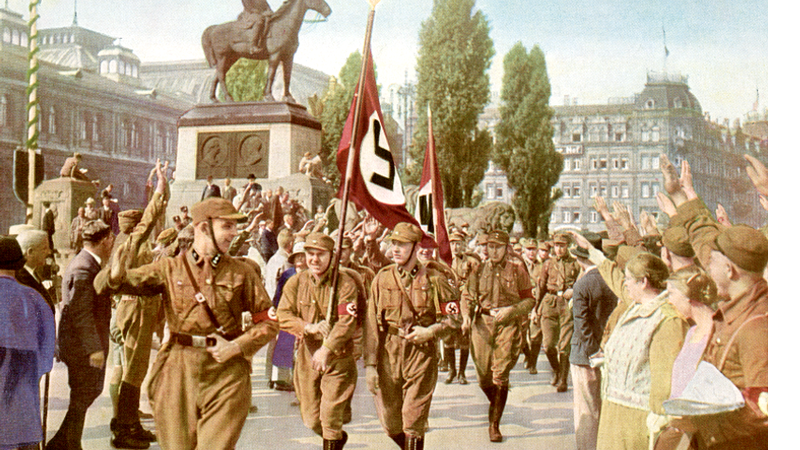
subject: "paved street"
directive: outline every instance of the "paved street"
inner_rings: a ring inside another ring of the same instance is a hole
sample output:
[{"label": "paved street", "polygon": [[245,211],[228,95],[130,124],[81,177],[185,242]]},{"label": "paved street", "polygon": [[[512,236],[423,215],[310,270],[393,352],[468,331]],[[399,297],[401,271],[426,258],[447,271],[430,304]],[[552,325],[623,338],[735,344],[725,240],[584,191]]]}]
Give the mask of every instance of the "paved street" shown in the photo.
[{"label": "paved street", "polygon": [[[443,384],[446,373],[440,372],[439,383],[435,392],[430,417],[430,429],[426,437],[426,449],[482,449],[490,446],[509,449],[573,449],[572,389],[559,395],[549,383],[550,374],[542,354],[538,366],[541,374],[529,375],[520,362],[511,375],[512,388],[501,424],[501,430],[506,438],[504,443],[495,445],[488,442],[487,427],[488,402],[476,383],[474,369],[470,363],[467,370],[469,386]],[[287,450],[321,449],[322,440],[304,427],[299,416],[299,407],[290,405],[295,394],[269,390],[264,374],[265,353],[263,349],[255,357],[253,381],[253,402],[259,408],[256,413],[250,414],[237,447],[241,450],[272,448]],[[359,449],[393,450],[398,448],[383,432],[376,415],[373,402],[364,382],[364,371],[362,366],[353,404],[353,421],[344,427],[350,436],[346,448]],[[107,389],[89,410],[84,433],[83,448],[87,450],[111,449],[108,424],[111,416],[111,404]],[[64,416],[68,403],[66,366],[57,362],[52,375],[48,436],[52,437]],[[143,426],[153,430],[153,420],[145,420]],[[143,395],[142,410],[150,411]],[[150,449],[159,449],[155,443]]]}]

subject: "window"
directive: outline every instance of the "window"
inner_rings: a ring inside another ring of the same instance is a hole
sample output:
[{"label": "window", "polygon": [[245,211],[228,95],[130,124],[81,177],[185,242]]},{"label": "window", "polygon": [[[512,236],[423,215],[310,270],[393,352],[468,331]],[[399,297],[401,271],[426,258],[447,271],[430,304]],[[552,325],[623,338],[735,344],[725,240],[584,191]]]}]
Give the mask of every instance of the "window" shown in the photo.
[{"label": "window", "polygon": [[572,160],[572,170],[581,170],[581,160],[577,158]]},{"label": "window", "polygon": [[651,193],[653,197],[656,197],[659,191],[660,187],[659,183],[658,182],[654,182],[651,187]]},{"label": "window", "polygon": [[655,101],[652,99],[648,99],[645,104],[645,108],[647,109],[651,109],[655,108]]},{"label": "window", "polygon": [[598,160],[596,159],[592,159],[591,162],[592,168],[593,170],[597,170],[599,166],[598,165]]},{"label": "window", "polygon": [[629,187],[627,183],[622,183],[621,188],[621,197],[624,198],[629,198],[630,194],[629,189]]},{"label": "window", "polygon": [[607,159],[600,159],[598,165],[599,169],[607,169],[608,167],[608,163]]},{"label": "window", "polygon": [[569,171],[571,166],[571,163],[569,159],[565,158],[564,160],[564,164],[563,171]]},{"label": "window", "polygon": [[673,102],[673,107],[676,108],[682,108],[683,106],[683,101],[680,99],[682,98],[675,98]]},{"label": "window", "polygon": [[607,198],[607,188],[605,184],[603,182],[600,186],[600,196],[605,198],[606,196]]},{"label": "window", "polygon": [[91,125],[92,133],[92,141],[99,142],[100,138],[99,137],[99,119],[98,115],[93,115],[92,118],[92,127]]},{"label": "window", "polygon": [[489,183],[489,184],[486,185],[486,194],[489,199],[493,198],[494,190],[494,184]]},{"label": "window", "polygon": [[619,198],[620,194],[620,188],[618,185],[614,184],[611,188],[611,194],[612,198]]},{"label": "window", "polygon": [[612,160],[612,165],[613,169],[617,170],[620,169],[620,160],[615,158],[615,159]]},{"label": "window", "polygon": [[658,127],[654,127],[651,133],[651,138],[653,142],[656,142],[660,140],[660,132]]},{"label": "window", "polygon": [[642,136],[641,140],[644,142],[648,142],[650,139],[650,134],[649,130],[642,130]]},{"label": "window", "polygon": [[580,196],[581,186],[581,182],[574,182],[572,186],[572,194],[573,198],[579,198]]},{"label": "window", "polygon": [[[657,155],[652,157],[652,170],[660,170],[660,157],[661,156]],[[675,165],[676,169],[680,167],[680,162]]]},{"label": "window", "polygon": [[572,194],[571,184],[567,183],[562,183],[562,190],[564,198],[571,198]]},{"label": "window", "polygon": [[109,63],[108,65],[108,60],[102,60],[100,64],[100,73],[108,73],[109,67],[108,69]]},{"label": "window", "polygon": [[621,158],[620,161],[620,169],[623,170],[627,170],[629,167],[629,163],[627,158]]},{"label": "window", "polygon": [[650,168],[651,157],[648,155],[641,155],[641,170],[649,170]]},{"label": "window", "polygon": [[49,115],[48,126],[48,133],[53,134],[55,134],[57,130],[56,125],[57,116],[56,113],[55,107],[50,105],[48,117]]},{"label": "window", "polygon": [[581,213],[578,211],[574,212],[573,213],[573,218],[572,216],[573,222],[574,223],[579,223],[581,220]]},{"label": "window", "polygon": [[571,220],[572,216],[570,212],[565,210],[564,212],[563,210],[563,223],[571,223]]},{"label": "window", "polygon": [[8,101],[6,95],[0,95],[0,126],[7,126]]},{"label": "window", "polygon": [[109,61],[108,72],[111,73],[117,73],[118,69],[118,64],[116,60],[111,60]]},{"label": "window", "polygon": [[11,41],[11,32],[9,28],[8,27],[4,27],[3,32],[3,42],[8,43],[12,42]]},{"label": "window", "polygon": [[499,184],[497,184],[496,187],[496,198],[502,198],[503,196],[503,186]]},{"label": "window", "polygon": [[641,197],[644,198],[650,198],[650,183],[646,182],[642,182],[641,185]]},{"label": "window", "polygon": [[599,213],[598,215],[597,211],[590,211],[590,222],[593,223],[598,223],[599,221]]},{"label": "window", "polygon": [[590,198],[594,198],[598,193],[598,188],[597,184],[592,182],[593,183],[589,183]]},{"label": "window", "polygon": [[581,133],[579,132],[573,132],[572,135],[572,142],[581,142]]},{"label": "window", "polygon": [[616,132],[614,136],[615,136],[615,141],[620,142],[624,141],[623,140],[623,133],[621,132]]}]

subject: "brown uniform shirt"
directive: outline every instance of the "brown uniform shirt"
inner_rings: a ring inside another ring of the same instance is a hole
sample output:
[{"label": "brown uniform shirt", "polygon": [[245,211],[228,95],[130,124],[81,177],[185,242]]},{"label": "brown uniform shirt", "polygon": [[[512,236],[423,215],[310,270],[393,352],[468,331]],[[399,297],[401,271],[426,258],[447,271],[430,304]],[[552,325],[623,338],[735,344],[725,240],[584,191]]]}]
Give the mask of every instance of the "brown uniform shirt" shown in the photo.
[{"label": "brown uniform shirt", "polygon": [[[330,300],[331,282],[331,269],[329,269],[320,280],[316,279],[310,271],[306,270],[290,278],[284,286],[278,310],[278,316],[282,330],[290,333],[302,339],[304,333],[304,329],[307,324],[316,323],[326,318],[328,304]],[[338,290],[338,320],[332,328],[329,334],[322,344],[326,346],[338,355],[352,351],[352,336],[356,329],[356,310],[358,291],[357,282],[348,274],[340,271]]]},{"label": "brown uniform shirt", "polygon": [[560,295],[566,290],[571,288],[580,274],[581,268],[576,259],[568,253],[560,258],[552,257],[545,261],[541,269],[537,282],[537,308],[541,313],[542,303],[542,299],[548,294]]},{"label": "brown uniform shirt", "polygon": [[[162,295],[167,321],[172,332],[196,335],[209,335],[217,331],[205,309],[195,298],[196,293],[186,269],[185,258],[192,273],[217,320],[226,333],[238,333],[242,326],[242,312],[248,311],[255,315],[268,310],[273,305],[259,277],[250,264],[222,254],[215,267],[205,267],[212,262],[195,259],[191,250],[174,258],[161,259],[151,264],[127,271],[119,287],[120,292],[141,295]],[[279,330],[277,320],[263,320],[240,335],[235,339],[245,356],[249,358],[274,337]]]},{"label": "brown uniform shirt", "polygon": [[518,258],[506,258],[497,264],[487,261],[477,270],[472,273],[462,293],[461,305],[463,310],[470,310],[477,305],[482,309],[491,309],[517,305],[527,314],[533,306],[532,287],[531,280],[524,262]]},{"label": "brown uniform shirt", "polygon": [[463,253],[453,258],[452,269],[457,278],[457,287],[459,290],[465,286],[471,273],[477,270],[481,264],[480,258],[471,253]]},{"label": "brown uniform shirt", "polygon": [[416,325],[427,327],[439,323],[435,333],[436,337],[442,337],[446,334],[459,330],[461,317],[458,310],[448,309],[457,299],[457,295],[453,287],[448,283],[446,275],[438,269],[438,263],[419,263],[410,273],[400,269],[395,263],[379,271],[372,284],[368,307],[364,348],[365,365],[376,365],[379,351],[379,328],[385,332],[387,326],[407,331]]}]

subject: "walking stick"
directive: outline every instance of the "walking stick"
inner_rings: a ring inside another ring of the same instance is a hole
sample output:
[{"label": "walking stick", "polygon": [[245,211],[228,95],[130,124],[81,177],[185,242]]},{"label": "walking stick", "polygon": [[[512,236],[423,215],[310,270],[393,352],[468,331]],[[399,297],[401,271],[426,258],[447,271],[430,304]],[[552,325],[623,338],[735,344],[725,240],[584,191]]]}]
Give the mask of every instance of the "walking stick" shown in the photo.
[{"label": "walking stick", "polygon": [[45,373],[44,392],[43,404],[42,423],[42,427],[43,439],[40,445],[41,450],[45,450],[45,445],[47,438],[47,422],[49,403],[49,394],[50,376],[50,372]]}]

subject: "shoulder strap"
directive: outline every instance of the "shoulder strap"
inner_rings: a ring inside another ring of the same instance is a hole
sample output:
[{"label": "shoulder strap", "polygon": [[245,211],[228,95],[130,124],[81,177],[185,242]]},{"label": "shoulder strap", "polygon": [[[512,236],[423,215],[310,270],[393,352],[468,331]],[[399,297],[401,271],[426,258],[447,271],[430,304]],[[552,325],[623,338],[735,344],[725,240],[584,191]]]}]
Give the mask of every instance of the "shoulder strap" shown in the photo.
[{"label": "shoulder strap", "polygon": [[717,369],[721,372],[728,354],[736,337],[745,325],[758,319],[765,319],[768,317],[768,313],[761,315],[757,315],[749,318],[742,323],[734,332],[726,345],[721,358],[718,361],[717,365]]},{"label": "shoulder strap", "polygon": [[193,275],[187,259],[186,252],[183,252],[182,258],[187,274],[195,291],[195,300],[203,306],[212,323],[212,324],[221,335],[226,335],[226,334],[223,328],[219,323],[213,311],[208,304],[206,298],[202,293],[196,280]]},{"label": "shoulder strap", "polygon": [[[403,301],[409,308],[413,317],[415,323],[418,318],[418,314],[411,300],[411,295],[407,289],[398,275],[398,271],[393,269],[391,271],[396,283],[400,288],[403,293]],[[412,293],[413,291],[413,279],[412,281]]]}]

